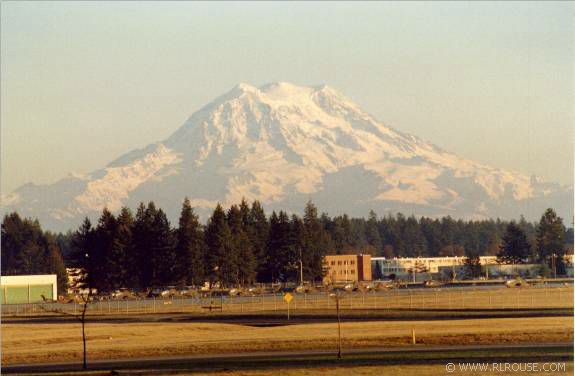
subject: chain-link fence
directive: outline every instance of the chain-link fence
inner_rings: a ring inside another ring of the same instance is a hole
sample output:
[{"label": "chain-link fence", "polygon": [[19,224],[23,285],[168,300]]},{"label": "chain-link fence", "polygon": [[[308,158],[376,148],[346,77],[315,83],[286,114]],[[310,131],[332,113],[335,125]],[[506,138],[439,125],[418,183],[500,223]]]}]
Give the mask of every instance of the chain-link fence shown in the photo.
[{"label": "chain-link fence", "polygon": [[[470,310],[573,308],[573,286],[547,287],[509,288],[469,288],[413,289],[393,289],[382,291],[344,293],[340,299],[340,309],[347,310]],[[287,310],[288,304],[283,298],[283,293],[251,296],[217,296],[197,298],[185,297],[175,297],[167,299],[153,298],[130,300],[107,300],[90,302],[87,311],[87,315],[123,315],[165,313],[187,313],[215,315],[220,314],[233,314],[282,311]],[[2,316],[26,316],[51,315],[60,313],[71,314],[80,314],[83,308],[81,303],[55,303],[18,304],[2,305]],[[335,309],[335,302],[328,292],[305,294],[294,294],[290,304],[291,312],[331,310]]]}]

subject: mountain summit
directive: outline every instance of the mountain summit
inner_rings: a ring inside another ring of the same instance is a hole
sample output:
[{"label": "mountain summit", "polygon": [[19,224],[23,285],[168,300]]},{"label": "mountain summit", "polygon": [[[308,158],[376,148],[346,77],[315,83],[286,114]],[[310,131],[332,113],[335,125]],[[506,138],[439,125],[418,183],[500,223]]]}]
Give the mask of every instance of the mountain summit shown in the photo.
[{"label": "mountain summit", "polygon": [[516,218],[522,213],[532,220],[547,207],[554,207],[563,215],[573,215],[573,189],[539,181],[521,174],[491,167],[456,156],[420,139],[386,126],[364,111],[355,103],[329,86],[301,87],[283,81],[258,87],[242,83],[196,112],[166,140],[125,154],[105,167],[85,176],[71,175],[53,184],[41,186],[27,184],[2,198],[3,211],[16,210],[26,216],[38,217],[47,228],[60,230],[76,227],[84,216],[96,217],[104,206],[115,212],[125,205],[133,208],[141,201],[153,200],[175,218],[186,195],[198,212],[205,215],[219,202],[228,205],[242,200],[259,200],[269,209],[280,208],[298,212],[310,198],[322,209],[332,214],[366,215],[370,208],[380,214],[391,212],[431,216],[448,215],[465,218],[503,217]]}]

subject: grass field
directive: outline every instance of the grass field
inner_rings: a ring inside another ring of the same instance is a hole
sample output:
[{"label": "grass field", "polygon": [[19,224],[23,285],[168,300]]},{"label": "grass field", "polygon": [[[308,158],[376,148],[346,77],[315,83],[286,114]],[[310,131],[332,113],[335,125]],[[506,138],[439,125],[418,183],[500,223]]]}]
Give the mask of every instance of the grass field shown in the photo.
[{"label": "grass field", "polygon": [[[328,367],[306,368],[284,369],[281,370],[282,375],[289,376],[307,376],[318,375],[341,376],[357,375],[364,376],[379,376],[384,375],[407,376],[429,376],[450,375],[483,376],[506,375],[517,375],[518,372],[510,371],[505,372],[495,371],[480,372],[462,371],[447,373],[444,365],[389,365],[387,366],[376,366]],[[210,373],[210,375],[217,376],[273,376],[277,375],[277,370],[248,370],[244,371],[227,371]],[[565,371],[553,372],[552,375],[573,375],[573,362],[567,362],[565,365]]]},{"label": "grass field", "polygon": [[[140,323],[91,323],[87,325],[89,359],[111,359],[152,356],[234,352],[306,349],[332,349],[336,347],[337,330],[335,323],[320,323],[265,327],[218,323],[172,322],[144,322]],[[417,343],[449,345],[466,344],[545,343],[573,341],[573,317],[531,317],[527,318],[507,318],[419,321],[389,321],[343,322],[342,327],[344,348],[358,347],[410,345],[412,329],[415,330]],[[81,360],[81,332],[79,323],[4,323],[2,325],[2,365],[8,364]]]}]

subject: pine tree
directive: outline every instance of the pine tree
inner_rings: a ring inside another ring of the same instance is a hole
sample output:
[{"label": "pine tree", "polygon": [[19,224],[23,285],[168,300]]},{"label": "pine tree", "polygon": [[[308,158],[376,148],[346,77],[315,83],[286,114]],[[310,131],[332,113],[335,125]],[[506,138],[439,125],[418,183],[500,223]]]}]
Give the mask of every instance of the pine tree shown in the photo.
[{"label": "pine tree", "polygon": [[183,284],[200,285],[204,282],[205,274],[204,266],[205,248],[203,232],[197,216],[194,212],[187,197],[183,204],[179,221],[179,226],[176,233],[177,241],[176,249],[178,270],[177,274],[179,282]]},{"label": "pine tree", "polygon": [[10,275],[17,274],[20,268],[20,253],[26,241],[24,231],[24,223],[20,216],[15,212],[13,212],[4,216],[1,228],[1,243],[2,247],[1,258],[1,271],[2,275]]},{"label": "pine tree", "polygon": [[481,265],[480,258],[479,254],[473,253],[469,255],[468,255],[465,261],[465,268],[468,275],[471,279],[478,278],[481,274]]},{"label": "pine tree", "polygon": [[94,269],[92,261],[93,257],[90,257],[93,253],[95,245],[95,237],[94,230],[88,217],[86,217],[78,230],[73,235],[71,244],[72,250],[71,258],[73,267],[82,269],[83,273],[81,274],[82,278],[79,282],[79,288],[94,288],[93,275],[93,269]]},{"label": "pine tree", "polygon": [[288,280],[289,276],[289,270],[290,254],[291,250],[290,245],[290,225],[289,218],[285,212],[281,211],[277,215],[274,210],[270,218],[270,229],[267,250],[268,257],[267,272],[269,276],[267,281],[275,282],[280,281],[284,282]]},{"label": "pine tree", "polygon": [[425,239],[421,231],[418,223],[414,216],[410,216],[406,221],[402,233],[402,237],[404,240],[404,248],[407,256],[412,257],[423,257],[427,256],[427,252]]},{"label": "pine tree", "polygon": [[232,251],[232,257],[235,262],[234,270],[237,270],[237,276],[235,279],[242,285],[254,283],[256,272],[256,261],[250,239],[247,233],[248,212],[246,201],[242,201],[243,210],[234,205],[228,210],[227,220],[231,231],[233,244]]},{"label": "pine tree", "polygon": [[176,254],[174,236],[166,215],[162,209],[158,209],[153,217],[151,231],[151,247],[150,247],[152,263],[152,285],[159,286],[173,285],[176,281],[175,267],[176,269]]},{"label": "pine tree", "polygon": [[54,236],[48,232],[45,237],[46,247],[46,252],[47,266],[45,270],[49,273],[57,275],[57,281],[58,293],[62,294],[66,293],[68,285],[68,278],[66,268],[62,254]]},{"label": "pine tree", "polygon": [[378,221],[376,213],[372,209],[369,213],[368,219],[366,223],[366,236],[367,242],[375,249],[374,255],[381,255],[383,248],[383,242],[380,235],[379,230]]},{"label": "pine tree", "polygon": [[150,202],[147,207],[142,203],[139,204],[136,214],[133,230],[134,264],[136,268],[140,288],[147,288],[152,287],[153,272],[152,243],[152,232],[153,222],[156,212],[154,203]]},{"label": "pine tree", "polygon": [[530,254],[530,245],[524,232],[519,228],[515,222],[511,222],[507,227],[506,232],[503,237],[502,243],[498,257],[499,262],[510,264],[519,264],[524,263],[524,261]]},{"label": "pine tree", "polygon": [[564,252],[564,243],[565,229],[562,218],[558,217],[553,209],[547,209],[541,218],[537,230],[537,235],[536,240],[538,255],[540,261],[547,261],[552,255],[556,255],[553,257],[563,256]]},{"label": "pine tree", "polygon": [[327,254],[328,250],[329,239],[327,234],[318,218],[317,209],[310,200],[306,205],[303,219],[305,231],[305,248],[303,253],[304,271],[304,278],[308,280],[321,281],[324,275],[323,262],[323,257]]},{"label": "pine tree", "polygon": [[114,288],[127,287],[136,287],[138,283],[137,276],[137,272],[134,268],[136,255],[134,253],[133,229],[134,223],[134,219],[131,210],[124,206],[117,218],[116,230],[112,246],[112,250],[109,262],[111,270],[109,274],[115,275],[117,279],[114,284]]},{"label": "pine tree", "polygon": [[116,219],[108,209],[104,208],[95,231],[95,246],[89,256],[91,258],[93,279],[92,280],[95,288],[100,292],[109,292],[115,288],[117,279],[116,271],[111,264],[114,240],[116,235],[117,227]]},{"label": "pine tree", "polygon": [[210,283],[219,282],[226,286],[236,283],[237,272],[236,267],[237,266],[233,249],[233,240],[231,232],[226,220],[225,212],[219,203],[208,222],[205,232],[205,240],[207,249],[206,256],[206,263],[208,276]]},{"label": "pine tree", "polygon": [[56,243],[55,236],[49,232],[43,232],[38,220],[28,218],[22,219],[16,212],[5,215],[2,225],[1,236],[2,250],[1,254],[2,260],[2,275],[52,274],[57,274],[58,293],[66,292],[67,287],[67,274],[61,251]]},{"label": "pine tree", "polygon": [[261,282],[269,280],[267,272],[267,246],[270,229],[269,223],[262,206],[257,200],[252,203],[248,217],[248,235],[253,248],[253,252],[257,263],[256,269],[257,275],[256,279]]},{"label": "pine tree", "polygon": [[287,273],[289,279],[301,283],[300,279],[303,279],[303,275],[301,275],[303,266],[303,260],[305,245],[305,227],[303,221],[296,215],[292,215],[290,222],[288,244],[289,244],[289,250],[287,254],[287,263],[290,267]]}]

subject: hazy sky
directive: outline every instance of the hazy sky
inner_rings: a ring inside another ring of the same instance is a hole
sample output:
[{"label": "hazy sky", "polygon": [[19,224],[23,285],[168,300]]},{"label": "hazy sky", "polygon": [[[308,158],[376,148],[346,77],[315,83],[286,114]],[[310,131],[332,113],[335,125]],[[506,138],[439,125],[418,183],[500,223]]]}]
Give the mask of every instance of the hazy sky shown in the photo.
[{"label": "hazy sky", "polygon": [[575,3],[540,2],[400,3],[290,2],[278,3],[96,2],[2,2],[1,7],[1,54],[2,190],[11,190],[26,182],[51,183],[71,172],[88,172],[103,166],[125,152],[164,139],[177,129],[192,113],[239,82],[247,82],[258,86],[272,81],[288,81],[302,85],[328,84],[341,91],[389,126],[419,136],[464,157],[571,185],[573,180]]}]

